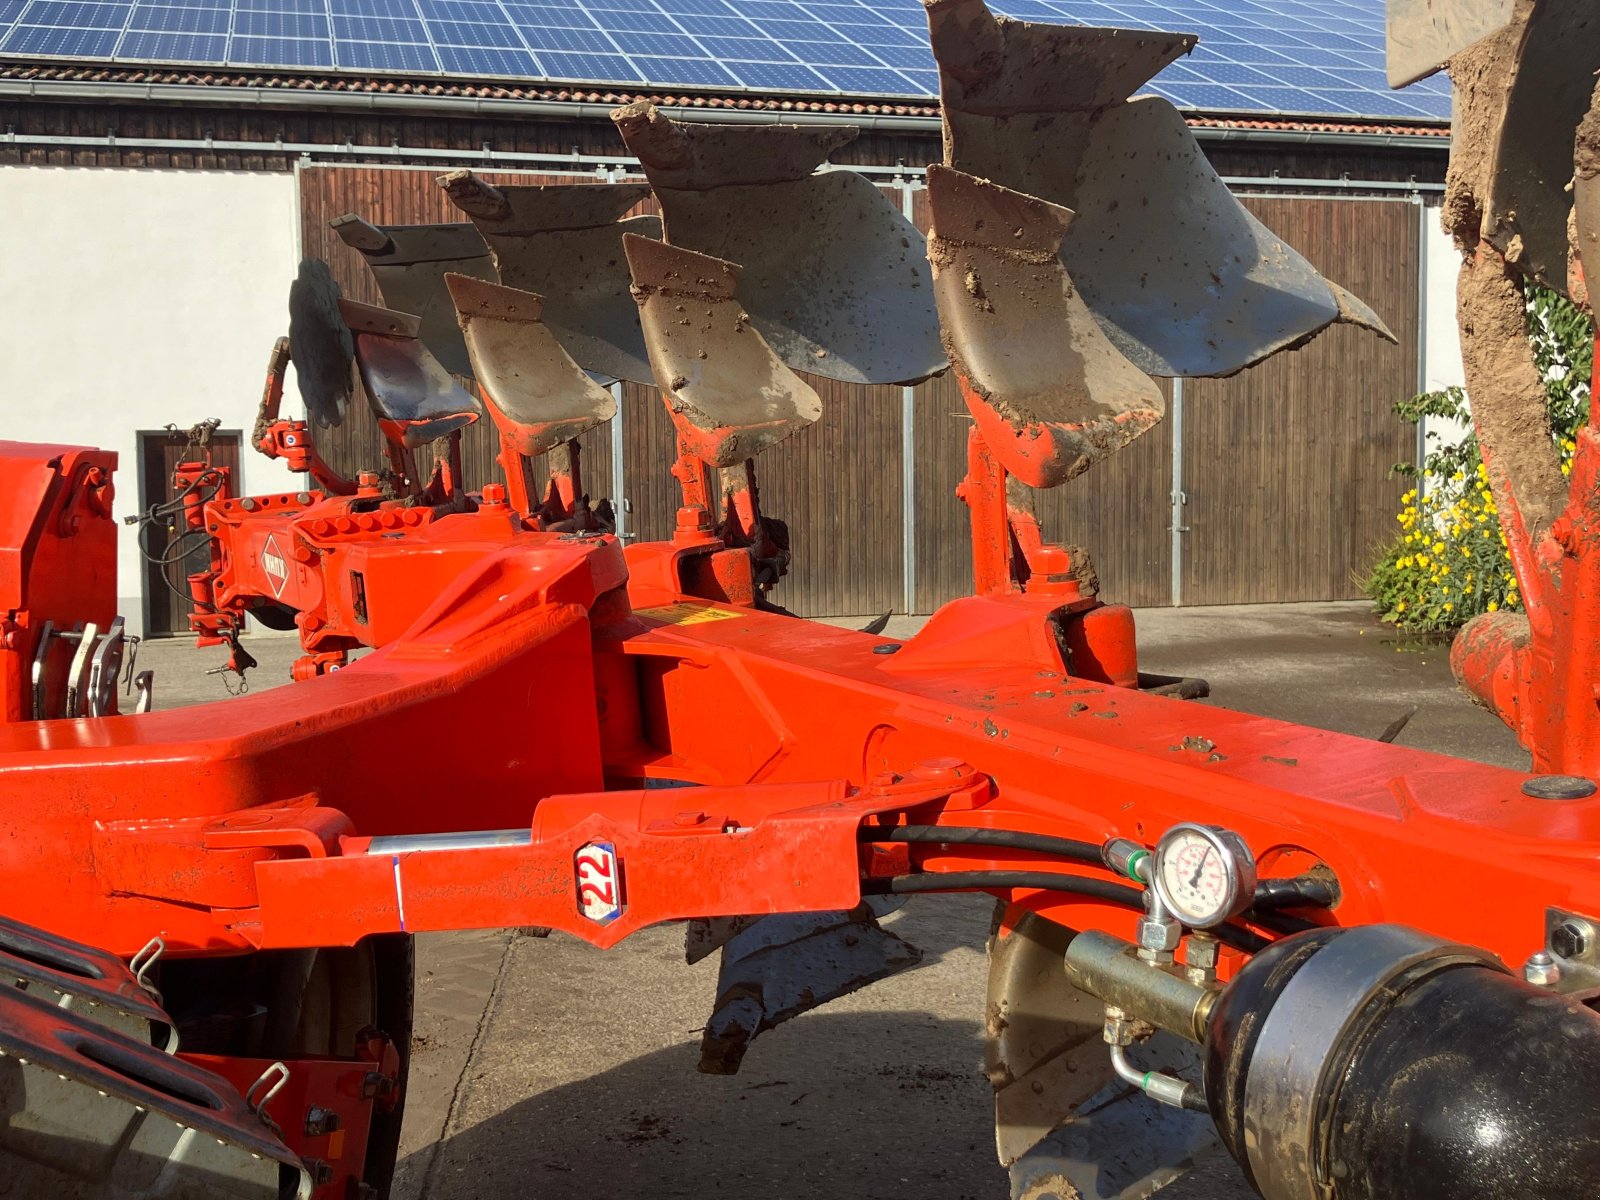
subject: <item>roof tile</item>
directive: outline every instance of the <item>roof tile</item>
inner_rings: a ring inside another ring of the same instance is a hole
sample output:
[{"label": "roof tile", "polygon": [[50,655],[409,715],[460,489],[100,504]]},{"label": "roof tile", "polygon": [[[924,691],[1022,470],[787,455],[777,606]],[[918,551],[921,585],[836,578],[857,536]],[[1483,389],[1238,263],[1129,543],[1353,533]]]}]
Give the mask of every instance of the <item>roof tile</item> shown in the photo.
[{"label": "roof tile", "polygon": [[[643,99],[664,107],[829,113],[865,116],[938,117],[938,105],[900,101],[858,101],[789,96],[692,94],[670,95],[647,91],[587,90],[580,87],[451,80],[409,80],[386,77],[319,74],[285,75],[254,71],[204,72],[186,68],[135,67],[0,61],[0,79],[172,85],[218,88],[256,88],[314,92],[321,91],[594,103],[620,105]],[[1192,127],[1449,137],[1448,123],[1436,121],[1399,122],[1286,116],[1246,117],[1185,111]]]}]

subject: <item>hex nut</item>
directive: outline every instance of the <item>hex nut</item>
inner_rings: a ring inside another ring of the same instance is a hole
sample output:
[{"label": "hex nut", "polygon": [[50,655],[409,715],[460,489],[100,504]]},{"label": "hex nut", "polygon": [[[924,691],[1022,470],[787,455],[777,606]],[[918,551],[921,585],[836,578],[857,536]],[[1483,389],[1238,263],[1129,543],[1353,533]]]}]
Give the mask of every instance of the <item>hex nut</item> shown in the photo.
[{"label": "hex nut", "polygon": [[1550,954],[1540,950],[1529,958],[1523,969],[1523,974],[1526,981],[1535,986],[1545,988],[1554,988],[1561,980],[1561,969]]},{"label": "hex nut", "polygon": [[1194,934],[1189,938],[1185,951],[1184,964],[1190,968],[1209,971],[1216,968],[1219,957],[1219,942],[1213,937]]},{"label": "hex nut", "polygon": [[1145,916],[1138,923],[1138,945],[1141,950],[1165,953],[1175,951],[1179,944],[1182,934],[1181,925],[1176,921]]}]

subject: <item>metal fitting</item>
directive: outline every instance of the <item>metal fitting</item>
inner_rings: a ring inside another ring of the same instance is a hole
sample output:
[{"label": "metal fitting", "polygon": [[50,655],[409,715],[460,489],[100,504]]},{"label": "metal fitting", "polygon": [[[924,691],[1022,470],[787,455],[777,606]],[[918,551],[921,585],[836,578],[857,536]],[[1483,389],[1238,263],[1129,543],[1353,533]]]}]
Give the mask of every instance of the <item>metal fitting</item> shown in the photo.
[{"label": "metal fitting", "polygon": [[1108,868],[1119,875],[1141,882],[1148,882],[1150,867],[1152,860],[1150,852],[1145,846],[1126,838],[1114,838],[1103,844],[1102,858]]},{"label": "metal fitting", "polygon": [[1142,958],[1157,954],[1170,962],[1170,957],[1179,945],[1182,935],[1182,927],[1177,921],[1164,915],[1147,914],[1139,920],[1137,928],[1137,942]]},{"label": "metal fitting", "polygon": [[1138,1088],[1149,1098],[1167,1106],[1205,1112],[1205,1105],[1195,1085],[1176,1077],[1153,1071],[1142,1071],[1129,1062],[1122,1046],[1113,1044],[1110,1053],[1111,1061],[1116,1074],[1124,1081]]},{"label": "metal fitting", "polygon": [[1135,1024],[1121,1008],[1108,1005],[1105,1010],[1105,1019],[1103,1029],[1103,1039],[1109,1046],[1120,1047],[1131,1045],[1134,1039]]},{"label": "metal fitting", "polygon": [[1550,952],[1562,959],[1582,959],[1594,945],[1595,930],[1588,922],[1575,918],[1570,918],[1553,927],[1548,936],[1548,947]]},{"label": "metal fitting", "polygon": [[1219,958],[1220,944],[1215,937],[1202,931],[1194,931],[1190,935],[1185,948],[1184,958],[1185,974],[1191,983],[1206,985],[1214,982]]},{"label": "metal fitting", "polygon": [[1524,979],[1532,985],[1543,988],[1554,988],[1559,984],[1561,977],[1561,968],[1554,960],[1551,954],[1545,951],[1539,951],[1530,956],[1523,968]]},{"label": "metal fitting", "polygon": [[1108,1020],[1113,1012],[1174,1033],[1194,1043],[1202,1042],[1217,991],[1214,987],[1199,986],[1174,973],[1137,958],[1135,948],[1126,941],[1098,931],[1086,931],[1075,935],[1067,949],[1064,960],[1065,974],[1074,987],[1102,1001],[1108,1008]]},{"label": "metal fitting", "polygon": [[307,1111],[304,1128],[306,1136],[311,1137],[328,1135],[342,1128],[338,1112],[318,1106],[311,1106]]}]

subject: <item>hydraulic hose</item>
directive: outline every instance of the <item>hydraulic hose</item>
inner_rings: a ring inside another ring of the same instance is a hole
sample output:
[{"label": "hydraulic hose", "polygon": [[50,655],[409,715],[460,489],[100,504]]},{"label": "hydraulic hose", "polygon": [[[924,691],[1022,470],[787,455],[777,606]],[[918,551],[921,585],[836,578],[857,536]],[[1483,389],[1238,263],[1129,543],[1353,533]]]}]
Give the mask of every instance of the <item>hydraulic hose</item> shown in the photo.
[{"label": "hydraulic hose", "polygon": [[[1145,895],[1140,889],[1104,880],[1046,871],[985,871],[937,872],[864,879],[860,888],[865,895],[904,894],[966,890],[1034,889],[1081,896],[1143,912]],[[1212,931],[1219,941],[1253,955],[1270,944],[1269,940],[1239,926],[1225,925]]]},{"label": "hydraulic hose", "polygon": [[[918,825],[876,827],[862,826],[857,839],[864,843],[946,844],[987,846],[1040,854],[1109,871],[1101,844],[1050,835],[1007,829]],[[1259,882],[1249,914],[1259,924],[1280,933],[1293,933],[1317,927],[1315,922],[1277,912],[1287,908],[1331,908],[1338,899],[1336,884],[1310,875],[1288,879],[1272,879]],[[1124,888],[1120,890],[1137,895],[1136,890]]]},{"label": "hydraulic hose", "polygon": [[861,827],[858,840],[875,843],[952,844],[990,846],[1042,854],[1105,869],[1101,844],[1049,835],[1003,829],[914,825],[883,827]]}]

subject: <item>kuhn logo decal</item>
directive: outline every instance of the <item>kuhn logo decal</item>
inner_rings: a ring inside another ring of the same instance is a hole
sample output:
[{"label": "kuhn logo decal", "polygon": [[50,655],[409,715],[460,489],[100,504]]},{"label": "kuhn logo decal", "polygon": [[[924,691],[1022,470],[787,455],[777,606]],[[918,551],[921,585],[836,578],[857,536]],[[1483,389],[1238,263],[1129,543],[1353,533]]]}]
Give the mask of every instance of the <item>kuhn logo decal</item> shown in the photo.
[{"label": "kuhn logo decal", "polygon": [[287,560],[279,548],[275,534],[269,534],[261,551],[261,565],[273,592],[274,598],[281,598],[289,576],[289,570]]}]

